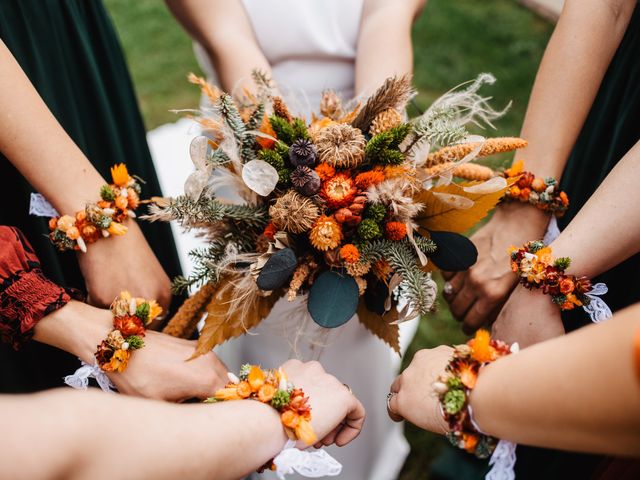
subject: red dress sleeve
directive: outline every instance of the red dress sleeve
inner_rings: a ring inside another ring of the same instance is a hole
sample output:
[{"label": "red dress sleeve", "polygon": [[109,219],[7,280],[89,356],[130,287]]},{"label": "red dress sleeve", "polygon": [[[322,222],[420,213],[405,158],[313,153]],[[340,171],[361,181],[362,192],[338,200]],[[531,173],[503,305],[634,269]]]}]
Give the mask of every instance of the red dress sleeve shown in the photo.
[{"label": "red dress sleeve", "polygon": [[43,317],[67,304],[71,299],[63,288],[48,280],[42,272],[39,260],[31,246],[19,229],[0,225],[0,337],[3,342],[11,343],[15,349],[31,338],[35,324]]}]

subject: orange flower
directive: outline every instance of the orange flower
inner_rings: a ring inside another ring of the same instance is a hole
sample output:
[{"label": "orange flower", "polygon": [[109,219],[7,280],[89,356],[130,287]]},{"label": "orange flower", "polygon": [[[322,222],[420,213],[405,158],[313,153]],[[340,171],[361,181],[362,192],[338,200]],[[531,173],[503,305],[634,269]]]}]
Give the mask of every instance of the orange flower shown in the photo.
[{"label": "orange flower", "polygon": [[259,367],[254,365],[251,369],[248,375],[248,381],[251,387],[252,392],[256,392],[264,385],[265,381],[264,374]]},{"label": "orange flower", "polygon": [[459,368],[460,374],[460,379],[463,385],[470,389],[474,389],[477,379],[477,372],[469,364],[465,362],[466,363],[461,363]]},{"label": "orange flower", "polygon": [[511,168],[505,170],[505,175],[509,177],[514,177],[518,175],[523,171],[524,167],[524,161],[522,160],[517,160],[511,167]]},{"label": "orange flower", "polygon": [[120,163],[111,167],[111,173],[113,182],[116,186],[123,187],[129,183],[130,179],[126,165],[124,163]]},{"label": "orange flower", "polygon": [[91,224],[87,224],[82,227],[81,231],[81,235],[84,240],[88,243],[92,243],[96,241],[100,238],[100,233],[98,228]]},{"label": "orange flower", "polygon": [[537,177],[532,181],[531,186],[531,188],[535,191],[539,193],[545,190],[546,188],[546,184],[542,178],[538,177]]},{"label": "orange flower", "polygon": [[326,163],[321,163],[315,167],[315,171],[323,182],[325,182],[335,176],[336,172],[334,167]]},{"label": "orange flower", "polygon": [[281,415],[281,422],[287,427],[293,429],[297,427],[300,422],[300,417],[294,410],[286,409]]},{"label": "orange flower", "polygon": [[143,324],[141,320],[137,316],[127,315],[115,317],[113,322],[114,328],[120,331],[125,338],[134,335],[145,336],[145,329]]},{"label": "orange flower", "polygon": [[265,383],[258,392],[258,398],[262,403],[267,403],[271,401],[276,391],[275,387],[269,383]]},{"label": "orange flower", "polygon": [[115,200],[115,206],[121,210],[125,210],[128,206],[128,202],[127,198],[120,195],[118,195]]},{"label": "orange flower", "polygon": [[267,239],[272,240],[273,240],[278,229],[275,226],[271,221],[265,228],[263,232],[263,234]]},{"label": "orange flower", "polygon": [[58,221],[58,219],[57,217],[53,217],[49,219],[48,225],[50,230],[52,231],[56,229]]},{"label": "orange flower", "polygon": [[295,431],[296,437],[302,441],[306,445],[311,445],[315,444],[318,440],[317,436],[311,424],[307,419],[301,418],[298,423],[297,427],[295,427]]},{"label": "orange flower", "polygon": [[520,193],[519,198],[520,198],[525,201],[528,201],[531,191],[531,189],[527,187],[520,189]]},{"label": "orange flower", "polygon": [[478,436],[473,434],[463,434],[463,438],[464,448],[468,453],[473,453],[475,450],[479,440]]},{"label": "orange flower", "polygon": [[345,207],[352,203],[357,191],[352,178],[347,173],[338,173],[332,178],[325,182],[319,194],[326,200],[328,208],[336,210],[342,207]]},{"label": "orange flower", "polygon": [[57,228],[64,232],[68,231],[67,230],[75,225],[75,218],[68,215],[64,215],[57,220]]},{"label": "orange flower", "polygon": [[120,236],[125,235],[128,229],[126,226],[120,223],[116,222],[112,222],[109,227],[108,231],[111,235]]},{"label": "orange flower", "polygon": [[102,366],[102,370],[109,372],[122,373],[126,369],[130,356],[130,352],[127,350],[118,349],[116,350],[108,363]]},{"label": "orange flower", "polygon": [[495,360],[496,356],[496,352],[490,343],[490,333],[484,329],[479,329],[476,333],[474,339],[470,341],[470,345],[472,348],[472,358],[477,361],[483,363]]},{"label": "orange flower", "polygon": [[[272,137],[276,137],[276,134],[272,127],[267,115],[264,115],[262,123],[259,131]],[[270,149],[274,147],[275,141],[271,139],[262,137],[260,136],[256,136],[256,140],[260,146],[264,149]]]},{"label": "orange flower", "polygon": [[151,300],[146,303],[148,303],[150,308],[149,307],[148,323],[149,323],[159,316],[163,311],[163,309],[155,300]]},{"label": "orange flower", "polygon": [[575,288],[575,285],[572,279],[567,277],[562,279],[559,284],[560,289],[561,293],[565,295],[569,294],[573,292]]},{"label": "orange flower", "polygon": [[343,237],[342,229],[338,223],[333,218],[322,215],[318,218],[309,235],[310,241],[313,247],[321,251],[326,251],[338,247]]},{"label": "orange flower", "polygon": [[399,241],[406,237],[407,233],[407,229],[405,224],[401,222],[388,222],[385,226],[385,231],[386,237],[390,240],[395,241]]},{"label": "orange flower", "polygon": [[386,283],[388,278],[392,271],[390,264],[384,259],[380,259],[380,260],[374,263],[372,267],[372,271],[377,278]]},{"label": "orange flower", "polygon": [[76,220],[77,223],[81,223],[85,221],[87,217],[86,210],[81,210],[77,212],[75,216]]},{"label": "orange flower", "polygon": [[97,202],[98,207],[99,207],[103,209],[107,208],[111,208],[111,203],[107,201],[101,200]]},{"label": "orange flower", "polygon": [[343,260],[347,263],[355,263],[359,261],[360,257],[360,253],[356,246],[352,244],[345,244],[340,250],[340,255]]},{"label": "orange flower", "polygon": [[407,175],[409,170],[406,166],[398,165],[391,165],[384,167],[384,173],[385,177],[389,179]]},{"label": "orange flower", "polygon": [[137,209],[140,203],[139,195],[138,194],[134,189],[130,188],[127,189],[127,194],[128,208],[129,208],[133,210]]},{"label": "orange flower", "polygon": [[66,230],[66,235],[69,239],[74,240],[78,239],[80,237],[80,233],[77,227],[76,226],[72,226]]},{"label": "orange flower", "polygon": [[566,207],[569,205],[569,200],[567,194],[563,191],[562,190],[559,194],[559,196],[561,200],[563,206]]},{"label": "orange flower", "polygon": [[220,401],[235,400],[239,400],[243,399],[239,396],[237,387],[227,387],[219,390],[215,392],[214,397],[215,399]]},{"label": "orange flower", "polygon": [[355,181],[356,186],[361,190],[366,190],[372,185],[378,184],[385,180],[385,176],[383,172],[375,169],[370,171],[362,173],[356,176]]},{"label": "orange flower", "polygon": [[536,252],[536,256],[539,262],[546,266],[547,266],[553,263],[552,249],[549,247],[544,247]]},{"label": "orange flower", "polygon": [[572,302],[567,300],[561,306],[561,310],[572,310],[576,307],[575,306]]},{"label": "orange flower", "polygon": [[510,189],[509,191],[509,195],[514,198],[518,198],[520,195],[520,190],[518,186],[517,185],[513,185]]},{"label": "orange flower", "polygon": [[250,384],[246,381],[242,381],[237,385],[236,389],[239,396],[244,399],[249,397],[251,395],[252,391]]}]

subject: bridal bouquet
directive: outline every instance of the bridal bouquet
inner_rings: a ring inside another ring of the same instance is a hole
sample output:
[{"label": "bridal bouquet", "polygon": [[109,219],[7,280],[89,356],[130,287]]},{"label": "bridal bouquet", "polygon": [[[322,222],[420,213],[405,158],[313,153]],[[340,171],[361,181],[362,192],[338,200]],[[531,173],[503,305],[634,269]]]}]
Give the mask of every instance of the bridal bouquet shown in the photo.
[{"label": "bridal bouquet", "polygon": [[487,139],[469,134],[466,126],[488,124],[499,115],[478,92],[482,84],[495,81],[487,74],[442,96],[421,116],[407,121],[404,111],[414,94],[410,77],[390,78],[366,101],[347,106],[331,90],[324,93],[319,111],[308,122],[291,111],[265,76],[255,71],[256,92],[239,101],[194,76],[189,77],[209,97],[212,107],[196,112],[203,134],[193,139],[189,151],[196,170],[186,181],[184,194],[175,198],[155,198],[148,219],[167,221],[176,220],[186,229],[198,229],[205,247],[191,252],[196,268],[191,277],[175,279],[174,288],[200,287],[170,322],[165,332],[179,336],[191,336],[199,320],[206,314],[196,355],[209,351],[212,347],[255,327],[281,298],[292,301],[301,296],[309,315],[321,327],[336,328],[357,315],[360,322],[398,351],[398,323],[432,311],[438,289],[431,275],[436,268],[451,271],[465,270],[476,261],[477,252],[472,242],[461,234],[483,219],[516,180],[497,175],[490,168],[470,162],[476,158],[522,148],[527,143],[517,138]]}]

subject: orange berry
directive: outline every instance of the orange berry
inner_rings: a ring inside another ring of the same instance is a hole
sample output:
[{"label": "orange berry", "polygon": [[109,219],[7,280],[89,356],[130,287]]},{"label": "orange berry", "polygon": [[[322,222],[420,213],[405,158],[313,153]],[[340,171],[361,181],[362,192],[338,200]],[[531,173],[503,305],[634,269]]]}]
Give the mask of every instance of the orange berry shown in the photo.
[{"label": "orange berry", "polygon": [[115,204],[118,209],[125,210],[128,206],[128,199],[125,197],[118,195],[115,200]]},{"label": "orange berry", "polygon": [[531,186],[531,188],[535,191],[539,193],[545,190],[546,188],[546,184],[542,178],[537,177],[532,181]]},{"label": "orange berry", "polygon": [[56,217],[52,217],[51,219],[50,217],[48,224],[49,228],[51,231],[55,230],[57,226],[58,218]]}]

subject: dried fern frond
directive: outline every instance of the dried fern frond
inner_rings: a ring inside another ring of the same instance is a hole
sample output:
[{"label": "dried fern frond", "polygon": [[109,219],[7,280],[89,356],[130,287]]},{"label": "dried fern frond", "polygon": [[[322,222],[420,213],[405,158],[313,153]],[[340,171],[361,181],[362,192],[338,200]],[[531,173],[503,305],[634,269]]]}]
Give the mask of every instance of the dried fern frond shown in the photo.
[{"label": "dried fern frond", "polygon": [[261,103],[266,101],[272,97],[275,87],[271,78],[263,71],[259,69],[253,69],[251,75],[252,79],[256,87],[258,99]]},{"label": "dried fern frond", "polygon": [[[430,154],[427,159],[426,164],[427,168],[447,162],[454,162],[462,159],[481,145],[479,141],[445,147]],[[528,143],[526,140],[516,137],[497,137],[495,138],[490,138],[486,140],[477,156],[484,157],[496,154],[508,152],[526,147]]]},{"label": "dried fern frond", "polygon": [[353,121],[352,125],[364,132],[367,132],[376,116],[386,110],[391,109],[395,109],[399,111],[403,111],[408,103],[415,94],[415,91],[412,86],[412,79],[411,75],[405,75],[401,77],[394,77],[388,78],[385,82],[367,101]]}]

